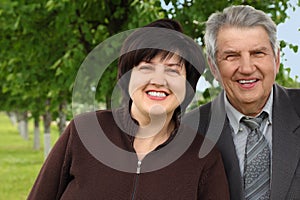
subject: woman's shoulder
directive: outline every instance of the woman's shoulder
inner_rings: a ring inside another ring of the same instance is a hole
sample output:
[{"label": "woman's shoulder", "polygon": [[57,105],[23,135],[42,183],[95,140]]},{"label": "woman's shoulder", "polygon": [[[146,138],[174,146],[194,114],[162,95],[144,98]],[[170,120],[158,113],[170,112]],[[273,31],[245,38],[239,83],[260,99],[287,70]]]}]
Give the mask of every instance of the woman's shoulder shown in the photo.
[{"label": "woman's shoulder", "polygon": [[111,118],[112,116],[113,115],[111,110],[107,110],[103,109],[105,110],[100,110],[85,112],[75,115],[71,121],[76,123],[83,122],[95,121],[95,120],[99,121],[100,119],[102,120],[106,118]]}]

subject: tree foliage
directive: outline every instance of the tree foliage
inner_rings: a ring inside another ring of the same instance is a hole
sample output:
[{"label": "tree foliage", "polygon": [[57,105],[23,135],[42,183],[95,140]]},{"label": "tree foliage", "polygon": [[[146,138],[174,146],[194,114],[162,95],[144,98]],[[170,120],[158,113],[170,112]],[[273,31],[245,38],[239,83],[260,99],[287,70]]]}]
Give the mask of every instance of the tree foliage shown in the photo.
[{"label": "tree foliage", "polygon": [[[204,24],[211,13],[233,4],[249,4],[270,14],[277,24],[284,22],[287,17],[286,10],[291,6],[288,1],[270,0],[261,1],[249,0],[223,0],[219,1],[203,0],[165,0],[165,5],[171,5],[169,9],[163,8],[160,0],[118,0],[114,1],[102,0],[2,0],[0,4],[0,71],[0,80],[1,84],[0,91],[0,110],[11,111],[15,110],[23,112],[27,111],[37,117],[49,111],[54,118],[58,117],[60,112],[65,112],[70,108],[72,92],[77,72],[85,57],[101,42],[114,35],[123,31],[140,27],[156,19],[170,17],[181,22],[187,35],[191,36],[203,46]],[[97,89],[97,100],[104,103],[109,107],[110,98],[116,79],[116,63],[112,63],[110,68],[104,74],[101,81],[101,89]],[[289,76],[288,70],[282,67],[277,79],[281,83],[288,86],[298,86],[296,80],[292,80]],[[287,46],[297,51],[298,47],[291,44],[282,43],[282,47]],[[206,79],[212,83],[213,78],[207,70],[205,74]],[[204,98],[209,99],[209,92],[205,91]],[[213,94],[217,93],[216,89],[212,87]]]}]

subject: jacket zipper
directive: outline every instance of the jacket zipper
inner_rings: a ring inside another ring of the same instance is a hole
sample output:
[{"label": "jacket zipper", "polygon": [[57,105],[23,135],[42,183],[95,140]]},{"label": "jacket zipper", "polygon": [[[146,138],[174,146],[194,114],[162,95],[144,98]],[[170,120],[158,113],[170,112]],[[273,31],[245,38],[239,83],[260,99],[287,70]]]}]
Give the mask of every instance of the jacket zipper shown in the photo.
[{"label": "jacket zipper", "polygon": [[142,161],[138,160],[137,166],[136,175],[134,183],[134,188],[132,196],[132,200],[136,199],[135,198],[136,191],[139,177],[141,168]]}]

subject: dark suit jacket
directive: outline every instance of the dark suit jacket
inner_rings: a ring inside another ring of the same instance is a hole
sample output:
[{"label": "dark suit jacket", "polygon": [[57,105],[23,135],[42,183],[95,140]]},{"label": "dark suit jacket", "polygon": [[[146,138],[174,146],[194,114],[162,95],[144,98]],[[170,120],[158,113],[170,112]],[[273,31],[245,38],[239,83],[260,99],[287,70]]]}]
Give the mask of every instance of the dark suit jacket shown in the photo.
[{"label": "dark suit jacket", "polygon": [[[272,128],[272,166],[271,189],[271,200],[300,200],[300,89],[287,89],[275,84],[274,87],[274,94]],[[205,135],[212,143],[202,146],[202,154],[206,154],[210,150],[212,145],[216,144],[218,148],[221,152],[230,188],[231,200],[243,200],[243,179],[240,172],[238,159],[236,154],[228,118],[225,112],[224,101],[223,99],[224,91],[218,97],[211,102],[186,114],[182,121]]]}]

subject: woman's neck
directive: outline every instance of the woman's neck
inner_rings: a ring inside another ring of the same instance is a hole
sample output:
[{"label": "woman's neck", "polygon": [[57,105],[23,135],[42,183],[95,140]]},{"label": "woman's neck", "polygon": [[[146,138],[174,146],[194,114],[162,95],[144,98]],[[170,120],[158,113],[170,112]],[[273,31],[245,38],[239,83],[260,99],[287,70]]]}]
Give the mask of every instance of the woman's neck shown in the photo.
[{"label": "woman's neck", "polygon": [[140,127],[137,133],[136,133],[133,145],[140,161],[146,154],[147,154],[155,149],[161,144],[163,144],[170,136],[175,127],[175,122],[171,120],[171,117],[162,118],[156,117],[158,118],[152,118],[151,122],[145,126],[140,126]]}]

